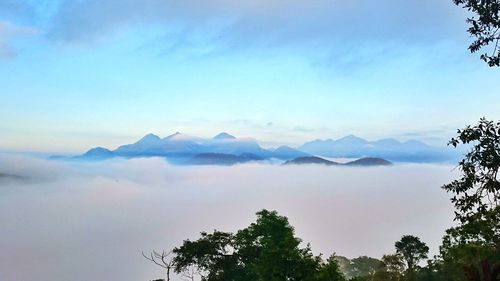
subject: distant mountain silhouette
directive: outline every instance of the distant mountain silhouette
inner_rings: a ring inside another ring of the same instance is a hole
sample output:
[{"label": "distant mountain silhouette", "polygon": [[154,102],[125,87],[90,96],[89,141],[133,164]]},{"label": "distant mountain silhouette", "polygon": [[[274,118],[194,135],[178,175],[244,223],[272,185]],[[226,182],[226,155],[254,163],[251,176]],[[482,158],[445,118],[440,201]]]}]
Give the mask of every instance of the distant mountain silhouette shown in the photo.
[{"label": "distant mountain silhouette", "polygon": [[[116,150],[111,150],[101,147],[94,148],[81,155],[73,157],[67,157],[55,156],[50,158],[54,159],[99,160],[115,157],[133,158],[138,157],[166,157],[171,163],[210,162],[216,163],[227,162],[232,162],[242,163],[246,161],[240,155],[253,155],[261,159],[295,160],[298,158],[311,157],[350,158],[385,159],[392,162],[448,162],[456,160],[460,155],[455,151],[434,147],[418,141],[412,140],[403,142],[393,139],[383,139],[375,141],[368,141],[354,135],[349,135],[336,140],[331,139],[310,141],[305,143],[297,148],[283,145],[275,149],[266,149],[260,146],[256,139],[248,138],[238,138],[225,132],[220,133],[212,138],[201,138],[177,132],[166,137],[162,138],[154,134],[148,134],[134,143],[120,146]],[[373,160],[364,160],[350,165],[365,165]]]},{"label": "distant mountain silhouette", "polygon": [[80,157],[87,158],[102,159],[114,157],[114,156],[113,152],[105,148],[101,147],[98,147],[91,149]]},{"label": "distant mountain silhouette", "polygon": [[346,163],[343,165],[352,166],[389,166],[394,164],[391,162],[381,158],[377,158],[368,157],[364,158],[363,158]]},{"label": "distant mountain silhouette", "polygon": [[330,166],[335,165],[339,165],[339,163],[321,158],[322,157],[311,156],[307,156],[309,157],[299,157],[292,160],[289,160],[282,164],[285,165],[295,165],[314,164],[318,164]]},{"label": "distant mountain silhouette", "polygon": [[350,158],[377,157],[399,162],[447,162],[457,159],[457,152],[449,150],[445,148],[439,148],[431,146],[419,141],[411,140],[404,142],[400,142],[394,139],[384,139],[376,141],[368,141],[352,135],[336,140],[329,139],[323,140],[315,140],[304,144],[297,149],[311,154],[325,157],[340,158]]},{"label": "distant mountain silhouette", "polygon": [[283,165],[297,165],[316,164],[320,164],[330,166],[336,165],[347,166],[389,166],[394,164],[384,159],[378,158],[370,158],[370,157],[358,159],[350,162],[344,163],[340,163],[332,161],[316,156],[310,157],[299,157],[295,159],[284,162]]}]

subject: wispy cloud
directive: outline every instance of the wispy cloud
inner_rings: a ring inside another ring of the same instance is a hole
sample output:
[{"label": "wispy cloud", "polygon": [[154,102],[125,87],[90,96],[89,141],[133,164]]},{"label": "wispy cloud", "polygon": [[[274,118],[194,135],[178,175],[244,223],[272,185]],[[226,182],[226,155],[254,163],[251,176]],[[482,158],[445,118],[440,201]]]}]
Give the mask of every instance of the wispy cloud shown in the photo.
[{"label": "wispy cloud", "polygon": [[14,45],[12,41],[17,38],[32,35],[37,33],[37,29],[31,27],[21,26],[15,25],[9,22],[4,21],[0,21],[0,58],[11,58],[17,56],[17,50]]},{"label": "wispy cloud", "polygon": [[[414,0],[403,3],[396,0],[374,1],[364,0],[359,1],[305,0],[294,1],[274,0],[269,1],[189,0],[185,1],[161,0],[98,0],[72,1],[64,0],[52,15],[47,34],[51,39],[72,44],[85,44],[104,41],[138,26],[148,26],[165,30],[156,44],[165,44],[164,51],[190,50],[195,53],[214,53],[250,50],[269,51],[285,48],[303,53],[322,61],[335,61],[339,63],[360,62],[355,58],[349,59],[345,50],[359,50],[364,53],[368,50],[374,50],[373,46],[386,51],[396,42],[400,44],[428,44],[433,41],[454,40],[450,30],[459,31],[452,26],[457,26],[457,13],[453,13],[448,4],[429,0],[419,1]],[[352,57],[352,51],[347,52]]]}]

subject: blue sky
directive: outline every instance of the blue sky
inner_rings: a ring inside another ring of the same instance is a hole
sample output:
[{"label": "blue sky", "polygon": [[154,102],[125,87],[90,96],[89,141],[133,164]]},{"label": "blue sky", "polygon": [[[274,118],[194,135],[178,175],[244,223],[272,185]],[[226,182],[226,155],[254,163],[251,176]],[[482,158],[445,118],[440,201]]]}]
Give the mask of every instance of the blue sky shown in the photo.
[{"label": "blue sky", "polygon": [[470,40],[466,32],[465,12],[450,1],[420,0],[347,1],[333,0],[239,0],[147,0],[25,1],[2,0],[0,6],[0,150],[73,152],[100,145],[112,148],[151,132],[164,136],[179,131],[194,135],[210,136],[224,130],[239,136],[253,136],[268,145],[279,143],[298,144],[315,138],[337,138],[351,133],[370,139],[388,137],[418,139],[441,145],[460,127],[475,122],[481,117],[500,119],[499,69],[489,68],[466,49]]}]

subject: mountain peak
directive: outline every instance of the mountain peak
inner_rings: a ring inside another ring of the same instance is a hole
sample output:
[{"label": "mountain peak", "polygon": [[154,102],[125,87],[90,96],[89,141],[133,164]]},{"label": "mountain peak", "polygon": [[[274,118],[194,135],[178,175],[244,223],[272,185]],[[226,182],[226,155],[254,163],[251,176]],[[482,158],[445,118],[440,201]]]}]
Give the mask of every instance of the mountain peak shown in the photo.
[{"label": "mountain peak", "polygon": [[337,140],[337,142],[341,142],[358,143],[364,143],[368,142],[364,139],[354,135],[351,134]]},{"label": "mountain peak", "polygon": [[96,147],[87,151],[84,155],[84,156],[91,157],[96,157],[109,156],[113,153],[111,151],[105,148],[101,147]]},{"label": "mountain peak", "polygon": [[222,132],[213,137],[213,139],[236,139],[236,137],[225,132]]},{"label": "mountain peak", "polygon": [[297,150],[289,146],[285,145],[282,145],[280,146],[274,150],[275,152],[280,151],[297,151]]},{"label": "mountain peak", "polygon": [[164,138],[164,140],[182,141],[194,140],[198,140],[199,138],[188,135],[178,132],[175,133]]},{"label": "mountain peak", "polygon": [[142,138],[141,139],[140,141],[153,140],[160,140],[160,137],[152,133],[150,133],[146,135]]}]

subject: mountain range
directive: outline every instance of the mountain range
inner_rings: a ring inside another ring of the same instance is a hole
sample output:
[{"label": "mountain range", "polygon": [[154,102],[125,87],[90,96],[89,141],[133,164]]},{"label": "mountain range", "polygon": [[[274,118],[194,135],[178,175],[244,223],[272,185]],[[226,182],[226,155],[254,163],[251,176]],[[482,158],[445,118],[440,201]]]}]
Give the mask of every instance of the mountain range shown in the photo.
[{"label": "mountain range", "polygon": [[101,147],[92,148],[82,155],[67,157],[54,156],[53,159],[96,160],[101,160],[116,157],[134,158],[139,157],[165,157],[170,162],[176,164],[186,164],[209,165],[213,164],[228,165],[253,161],[271,161],[278,160],[285,161],[305,159],[310,157],[345,158],[378,159],[384,160],[380,162],[368,161],[369,164],[381,164],[385,161],[398,162],[450,162],[458,159],[459,153],[448,149],[431,146],[415,140],[411,140],[403,142],[393,139],[383,139],[375,141],[369,141],[359,137],[351,135],[335,140],[331,139],[310,141],[296,148],[284,145],[276,148],[267,149],[260,146],[257,140],[250,138],[239,138],[224,132],[210,138],[203,138],[187,135],[178,132],[162,138],[154,134],[148,134],[134,143],[122,145],[113,150]]}]

